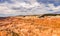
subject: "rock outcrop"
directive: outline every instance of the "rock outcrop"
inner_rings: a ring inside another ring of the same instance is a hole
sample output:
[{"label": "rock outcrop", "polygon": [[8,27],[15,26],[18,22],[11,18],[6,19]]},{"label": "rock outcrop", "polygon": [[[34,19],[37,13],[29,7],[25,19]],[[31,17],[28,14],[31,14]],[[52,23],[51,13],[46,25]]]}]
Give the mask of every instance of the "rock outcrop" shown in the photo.
[{"label": "rock outcrop", "polygon": [[60,16],[46,16],[42,17],[36,16],[15,16],[13,17],[9,17],[5,18],[2,20],[0,20],[0,36],[60,36]]}]

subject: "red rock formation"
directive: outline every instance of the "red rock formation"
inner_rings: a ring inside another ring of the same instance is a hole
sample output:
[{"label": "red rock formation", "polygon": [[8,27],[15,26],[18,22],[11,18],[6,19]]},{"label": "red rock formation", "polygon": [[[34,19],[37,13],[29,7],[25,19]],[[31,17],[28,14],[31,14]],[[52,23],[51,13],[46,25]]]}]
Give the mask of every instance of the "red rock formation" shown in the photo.
[{"label": "red rock formation", "polygon": [[12,17],[2,20],[0,20],[0,36],[60,36],[60,16],[50,16],[39,18],[39,16],[25,16],[27,17],[19,16],[15,16],[17,17]]}]

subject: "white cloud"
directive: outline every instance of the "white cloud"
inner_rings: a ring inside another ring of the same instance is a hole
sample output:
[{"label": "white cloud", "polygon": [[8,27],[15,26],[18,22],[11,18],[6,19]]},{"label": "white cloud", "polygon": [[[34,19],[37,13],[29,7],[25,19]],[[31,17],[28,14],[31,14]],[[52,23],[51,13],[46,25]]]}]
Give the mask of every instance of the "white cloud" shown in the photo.
[{"label": "white cloud", "polygon": [[54,4],[48,4],[49,8],[52,8],[50,9],[54,11],[55,12],[56,12],[60,11],[60,6],[56,7],[55,8]]},{"label": "white cloud", "polygon": [[[34,0],[34,1],[35,2],[31,1],[30,0],[31,4],[23,2],[21,2],[14,0],[16,1],[12,0],[15,2],[12,4],[5,3],[1,4],[0,5],[0,14],[4,14],[5,15],[0,15],[1,16],[8,16],[21,15],[34,15],[38,14],[36,15],[41,14],[52,13],[60,11],[60,6],[56,7],[55,8],[54,4],[47,4],[39,3]],[[49,7],[46,7],[47,6]],[[15,9],[12,9],[13,8]],[[18,10],[15,10],[16,9]],[[50,11],[51,10],[53,11]]]}]

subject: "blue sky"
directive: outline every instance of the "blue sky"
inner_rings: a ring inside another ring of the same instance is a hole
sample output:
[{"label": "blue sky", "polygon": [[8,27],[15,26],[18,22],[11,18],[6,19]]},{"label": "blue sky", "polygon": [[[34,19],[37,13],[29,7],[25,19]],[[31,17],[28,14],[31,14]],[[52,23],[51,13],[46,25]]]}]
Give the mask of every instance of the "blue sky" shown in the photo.
[{"label": "blue sky", "polygon": [[41,1],[41,3],[48,4],[54,4],[54,6],[59,6],[60,4],[60,0],[36,0],[40,3]]},{"label": "blue sky", "polygon": [[21,15],[34,15],[45,14],[52,13],[50,14],[54,13],[55,14],[60,13],[60,0],[0,0],[0,17],[12,16]]}]

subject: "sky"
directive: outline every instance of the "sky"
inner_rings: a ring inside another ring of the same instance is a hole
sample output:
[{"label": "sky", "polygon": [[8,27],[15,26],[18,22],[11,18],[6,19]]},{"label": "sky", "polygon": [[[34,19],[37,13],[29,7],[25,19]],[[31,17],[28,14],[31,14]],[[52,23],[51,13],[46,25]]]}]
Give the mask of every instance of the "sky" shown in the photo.
[{"label": "sky", "polygon": [[15,16],[18,15],[34,15],[47,14],[51,13],[52,14],[60,14],[60,0],[0,0],[0,17]]}]

